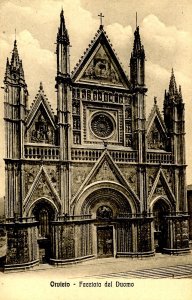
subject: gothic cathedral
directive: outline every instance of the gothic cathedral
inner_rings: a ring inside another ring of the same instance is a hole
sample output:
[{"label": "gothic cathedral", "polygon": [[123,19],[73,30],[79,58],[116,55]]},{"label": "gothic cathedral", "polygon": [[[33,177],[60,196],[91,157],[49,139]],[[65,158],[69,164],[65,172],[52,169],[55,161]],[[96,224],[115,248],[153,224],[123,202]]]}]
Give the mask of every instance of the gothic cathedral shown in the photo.
[{"label": "gothic cathedral", "polygon": [[57,37],[57,72],[56,76],[57,106],[56,115],[53,111],[45,95],[42,84],[29,110],[28,104],[28,92],[23,69],[15,41],[11,61],[7,60],[4,82],[4,114],[6,138],[5,166],[6,180],[5,209],[6,218],[7,246],[4,269],[25,268],[44,262],[56,265],[97,257],[132,257],[151,256],[158,252],[171,254],[189,253],[187,201],[186,196],[185,128],[184,105],[181,92],[177,87],[173,70],[171,76],[168,91],[165,91],[163,116],[159,110],[156,99],[148,119],[146,121],[145,96],[147,89],[145,83],[145,52],[140,38],[139,27],[135,29],[133,49],[130,60],[130,78],[126,75],[114,52],[102,24],[73,72],[70,72],[69,38],[62,9]]}]

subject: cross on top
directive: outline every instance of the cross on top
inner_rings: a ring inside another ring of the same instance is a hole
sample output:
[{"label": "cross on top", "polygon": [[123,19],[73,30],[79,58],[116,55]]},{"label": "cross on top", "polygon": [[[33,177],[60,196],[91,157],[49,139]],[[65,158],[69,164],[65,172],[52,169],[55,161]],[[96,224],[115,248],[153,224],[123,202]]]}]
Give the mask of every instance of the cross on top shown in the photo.
[{"label": "cross on top", "polygon": [[101,12],[98,16],[100,17],[100,26],[102,26],[102,18],[104,18],[104,16]]}]

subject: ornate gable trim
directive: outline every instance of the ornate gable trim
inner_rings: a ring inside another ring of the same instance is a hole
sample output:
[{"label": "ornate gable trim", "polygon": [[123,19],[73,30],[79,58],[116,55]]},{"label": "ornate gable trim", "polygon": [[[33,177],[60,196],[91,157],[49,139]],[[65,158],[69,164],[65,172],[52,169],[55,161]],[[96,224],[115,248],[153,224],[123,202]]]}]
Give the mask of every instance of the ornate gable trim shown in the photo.
[{"label": "ornate gable trim", "polygon": [[126,180],[120,170],[117,166],[113,161],[107,149],[105,149],[105,150],[98,161],[94,166],[91,171],[82,184],[77,192],[72,199],[71,205],[72,204],[73,204],[86,187],[90,184],[92,180],[99,170],[102,165],[106,162],[107,162],[110,168],[110,169],[114,171],[114,174],[120,184],[129,192],[130,192],[134,199],[136,199],[140,202],[139,198],[138,197],[132,189],[131,187]]},{"label": "ornate gable trim", "polygon": [[[60,197],[59,196],[57,192],[53,186],[49,177],[44,167],[42,165],[41,167],[27,195],[24,201],[23,207],[25,211],[29,208],[31,200],[32,197],[34,192],[37,188],[39,184],[41,176],[44,175],[46,180],[46,182],[56,201],[57,206],[60,207],[61,205]],[[42,197],[44,196],[43,194]]]},{"label": "ornate gable trim", "polygon": [[40,84],[40,88],[35,100],[29,113],[26,120],[26,128],[29,128],[31,125],[41,105],[42,105],[46,113],[46,114],[50,121],[54,129],[56,129],[56,126],[54,118],[54,114],[50,105],[44,93],[44,91],[42,85],[43,84]]},{"label": "ornate gable trim", "polygon": [[[111,62],[115,70],[118,74],[122,85],[117,85],[118,87],[129,88],[130,86],[127,76],[122,68],[122,67],[117,58],[111,44],[110,43],[103,28],[102,28],[100,29],[99,29],[91,43],[84,53],[79,62],[72,73],[72,80],[76,82],[80,80],[91,61],[94,57],[100,47],[103,47],[106,52],[107,56],[110,57]],[[90,79],[86,81],[90,83]],[[96,83],[95,79],[94,81],[94,85]],[[113,87],[116,84],[112,84]]]},{"label": "ornate gable trim", "polygon": [[152,109],[147,122],[147,137],[155,120],[156,117],[157,119],[159,124],[161,128],[163,133],[167,136],[166,127],[162,118],[158,105],[155,103]]},{"label": "ornate gable trim", "polygon": [[172,203],[176,203],[176,200],[174,195],[168,183],[164,173],[162,169],[161,170],[161,166],[157,174],[154,182],[149,195],[148,198],[148,203],[150,203],[157,187],[159,180],[160,180],[162,185],[164,189],[166,194],[171,201]]}]

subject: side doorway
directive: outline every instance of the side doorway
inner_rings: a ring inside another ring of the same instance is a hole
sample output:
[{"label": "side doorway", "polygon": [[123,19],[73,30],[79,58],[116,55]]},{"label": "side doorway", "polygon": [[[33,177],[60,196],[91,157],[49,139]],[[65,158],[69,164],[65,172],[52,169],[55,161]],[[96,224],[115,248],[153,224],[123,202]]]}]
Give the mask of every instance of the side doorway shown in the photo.
[{"label": "side doorway", "polygon": [[39,255],[39,259],[40,263],[49,263],[49,261],[51,254],[51,226],[50,222],[54,219],[54,212],[52,208],[49,204],[44,201],[42,201],[37,204],[33,210],[33,214],[38,222],[38,235]]},{"label": "side doorway", "polygon": [[165,221],[165,217],[168,213],[170,209],[169,208],[169,207],[165,201],[161,199],[160,199],[154,204],[153,208],[154,222],[154,242],[155,252],[160,253],[164,252],[163,251],[163,248],[165,248],[167,243],[167,226]]}]

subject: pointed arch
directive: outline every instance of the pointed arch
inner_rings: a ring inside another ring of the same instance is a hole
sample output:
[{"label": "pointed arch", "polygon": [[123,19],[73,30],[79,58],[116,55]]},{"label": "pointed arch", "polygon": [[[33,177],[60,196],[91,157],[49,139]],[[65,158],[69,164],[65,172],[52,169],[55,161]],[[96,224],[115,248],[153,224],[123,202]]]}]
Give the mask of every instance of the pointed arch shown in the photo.
[{"label": "pointed arch", "polygon": [[[40,180],[42,176],[45,178],[45,181],[48,186],[53,197],[55,201],[55,204],[57,208],[57,210],[59,210],[61,206],[61,203],[60,198],[57,192],[53,186],[48,174],[43,166],[41,166],[41,167],[26,197],[23,204],[24,213],[27,214],[28,214],[29,209],[34,201],[36,201],[37,200],[33,200],[33,195],[35,191],[38,187],[40,183]],[[42,197],[44,196],[43,194]]]},{"label": "pointed arch", "polygon": [[[95,176],[101,167],[101,166],[105,164],[106,161],[109,166],[110,170],[113,170],[114,176],[115,178],[116,176],[116,182],[120,185],[124,187],[124,189],[126,189],[128,194],[138,203],[139,206],[140,202],[140,201],[138,197],[129,184],[118,167],[114,162],[109,153],[107,149],[105,149],[105,150],[86,178],[77,192],[73,198],[71,203],[74,204],[77,200],[81,194],[88,186],[92,184],[94,176]],[[106,181],[109,181],[106,177]]]},{"label": "pointed arch", "polygon": [[[162,169],[160,168],[157,174],[152,187],[148,198],[148,203],[150,203],[151,202],[158,184],[159,180],[160,180],[165,192],[166,197],[167,197],[173,206],[175,205],[176,201],[175,197],[168,183],[164,173]],[[163,194],[162,197],[164,196]]]},{"label": "pointed arch", "polygon": [[[115,182],[106,181],[103,181],[99,182],[93,183],[86,187],[79,195],[76,200],[72,205],[72,213],[76,214],[87,213],[89,208],[91,204],[91,202],[90,198],[89,198],[91,194],[99,192],[100,194],[100,198],[102,198],[102,190],[104,189],[108,189],[109,193],[112,191],[117,194],[121,195],[122,202],[118,204],[123,207],[124,203],[126,207],[130,206],[130,212],[134,214],[135,213],[139,212],[139,203],[137,199],[126,189],[121,185]],[[114,198],[116,203],[118,203],[118,196]],[[86,201],[90,201],[88,204]]]}]

